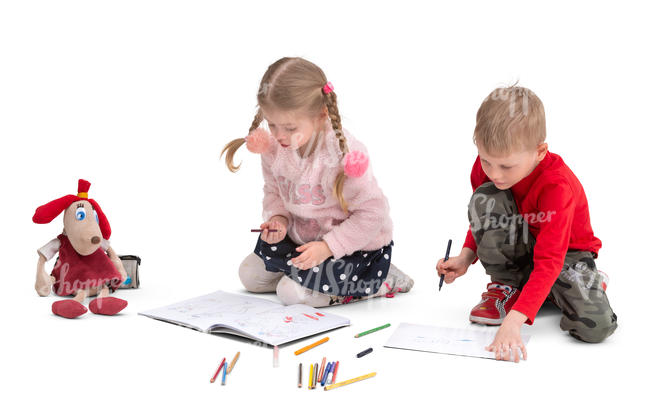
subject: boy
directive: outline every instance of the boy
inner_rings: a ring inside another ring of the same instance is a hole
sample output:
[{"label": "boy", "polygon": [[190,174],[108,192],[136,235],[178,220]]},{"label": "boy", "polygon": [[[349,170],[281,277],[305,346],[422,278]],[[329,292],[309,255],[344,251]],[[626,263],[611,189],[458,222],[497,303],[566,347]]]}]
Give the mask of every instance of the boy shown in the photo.
[{"label": "boy", "polygon": [[445,275],[445,282],[450,283],[467,272],[469,265],[480,260],[491,280],[481,300],[470,312],[470,321],[488,325],[500,325],[493,342],[487,349],[494,352],[497,360],[519,360],[520,352],[526,360],[527,354],[520,335],[520,328],[525,323],[532,324],[539,309],[547,297],[562,310],[561,328],[577,339],[588,342],[600,342],[613,333],[617,326],[616,316],[610,306],[605,292],[607,277],[595,268],[595,261],[602,242],[593,234],[585,192],[577,178],[558,155],[548,152],[543,103],[533,92],[525,88],[513,87],[496,89],[485,99],[477,113],[474,141],[479,152],[471,173],[471,181],[474,192],[469,205],[470,228],[460,255],[437,263],[437,272]]}]

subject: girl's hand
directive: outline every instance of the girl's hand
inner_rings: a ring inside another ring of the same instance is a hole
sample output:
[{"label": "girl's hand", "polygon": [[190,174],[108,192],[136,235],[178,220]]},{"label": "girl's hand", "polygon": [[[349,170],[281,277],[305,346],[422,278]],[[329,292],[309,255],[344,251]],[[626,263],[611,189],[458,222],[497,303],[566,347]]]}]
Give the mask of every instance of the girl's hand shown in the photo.
[{"label": "girl's hand", "polygon": [[[287,231],[288,221],[285,217],[281,216],[273,216],[270,220],[260,225],[260,229],[262,229],[261,238],[263,241],[269,244],[275,244],[281,241],[285,238]],[[276,230],[275,232],[269,232],[270,228]]]},{"label": "girl's hand", "polygon": [[496,360],[500,360],[513,361],[518,363],[520,359],[520,352],[524,360],[527,360],[527,352],[524,344],[521,338],[520,329],[527,319],[525,315],[515,310],[511,310],[506,316],[497,333],[492,343],[485,349],[489,351],[494,352]]},{"label": "girl's hand", "polygon": [[307,243],[296,248],[296,251],[302,252],[300,255],[292,259],[292,264],[302,270],[306,270],[319,265],[329,257],[332,256],[332,252],[326,242],[322,241],[315,241]]},{"label": "girl's hand", "polygon": [[451,257],[445,262],[443,258],[439,260],[436,266],[437,271],[439,276],[443,274],[445,275],[444,281],[448,284],[453,282],[457,278],[465,274],[475,257],[474,252],[468,248],[463,248],[460,255],[455,257]]}]

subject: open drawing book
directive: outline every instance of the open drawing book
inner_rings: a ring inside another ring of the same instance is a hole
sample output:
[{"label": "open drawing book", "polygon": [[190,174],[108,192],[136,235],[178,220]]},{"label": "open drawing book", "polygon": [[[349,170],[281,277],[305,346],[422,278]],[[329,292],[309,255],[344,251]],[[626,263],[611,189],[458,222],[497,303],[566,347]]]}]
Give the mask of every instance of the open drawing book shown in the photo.
[{"label": "open drawing book", "polygon": [[[495,359],[495,353],[485,350],[485,347],[491,344],[498,329],[489,330],[475,329],[456,329],[401,323],[384,346],[385,347],[439,353],[484,358]],[[530,339],[530,335],[522,335],[522,340],[526,345]]]},{"label": "open drawing book", "polygon": [[293,305],[287,306],[264,299],[218,291],[216,292],[163,307],[138,313],[141,315],[208,333],[228,333],[263,342],[274,346],[283,344],[330,330],[349,325],[350,321],[346,318],[329,313],[325,313],[306,305]]}]

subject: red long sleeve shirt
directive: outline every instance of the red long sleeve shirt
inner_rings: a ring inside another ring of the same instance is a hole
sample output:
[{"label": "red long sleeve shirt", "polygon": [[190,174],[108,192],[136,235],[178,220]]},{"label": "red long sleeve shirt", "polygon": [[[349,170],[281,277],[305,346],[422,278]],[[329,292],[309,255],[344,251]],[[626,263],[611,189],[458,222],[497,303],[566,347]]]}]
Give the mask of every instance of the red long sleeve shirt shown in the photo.
[{"label": "red long sleeve shirt", "polygon": [[[602,245],[601,241],[595,237],[590,223],[589,208],[584,190],[578,179],[565,163],[559,155],[548,152],[546,156],[529,175],[510,188],[513,195],[520,214],[528,224],[530,232],[536,240],[533,257],[533,270],[518,299],[512,308],[528,316],[527,324],[532,324],[538,311],[548,295],[562,268],[566,253],[570,249],[589,251],[597,254]],[[482,184],[490,181],[481,166],[480,157],[477,157],[471,172],[471,182],[473,191]],[[464,246],[476,251],[477,247],[471,231],[468,231]]]}]

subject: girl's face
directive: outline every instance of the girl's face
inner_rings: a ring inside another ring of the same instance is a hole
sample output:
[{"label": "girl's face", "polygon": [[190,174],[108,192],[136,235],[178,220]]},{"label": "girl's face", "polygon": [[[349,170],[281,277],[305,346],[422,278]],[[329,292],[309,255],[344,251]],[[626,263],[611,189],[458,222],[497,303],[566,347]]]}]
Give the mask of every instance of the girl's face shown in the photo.
[{"label": "girl's face", "polygon": [[324,129],[325,118],[327,117],[326,111],[322,111],[319,115],[313,116],[303,113],[264,109],[263,114],[271,132],[274,137],[282,147],[297,150],[304,150],[310,141],[315,136]]},{"label": "girl's face", "polygon": [[529,150],[514,152],[504,156],[494,156],[487,153],[483,147],[477,145],[478,151],[482,166],[483,171],[499,190],[504,190],[509,189],[531,173],[539,162],[543,161],[548,149],[547,143],[543,143],[538,146],[536,150]]}]

